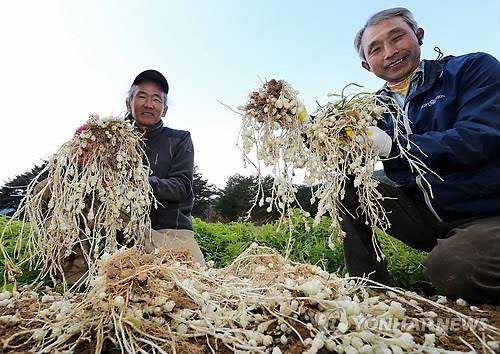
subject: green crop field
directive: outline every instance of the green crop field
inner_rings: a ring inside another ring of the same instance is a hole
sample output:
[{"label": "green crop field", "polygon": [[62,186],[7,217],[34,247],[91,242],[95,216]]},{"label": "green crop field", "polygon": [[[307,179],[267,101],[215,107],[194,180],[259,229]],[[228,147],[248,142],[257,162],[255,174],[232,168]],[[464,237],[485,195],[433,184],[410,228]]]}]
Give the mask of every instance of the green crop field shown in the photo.
[{"label": "green crop field", "polygon": [[[253,242],[270,247],[285,256],[290,237],[290,231],[286,224],[280,226],[276,223],[267,224],[259,226],[243,222],[221,223],[207,223],[195,218],[194,222],[195,236],[207,260],[213,260],[216,267],[225,267]],[[334,236],[334,250],[328,248],[328,238],[331,232],[328,219],[324,218],[319,226],[306,232],[302,219],[298,217],[294,219],[294,227],[291,233],[292,244],[289,250],[289,258],[295,262],[316,264],[328,271],[342,276],[346,274],[343,256],[342,243]],[[389,268],[399,286],[412,291],[430,293],[431,287],[424,275],[424,268],[422,264],[426,254],[412,249],[395,239],[379,232],[379,238],[388,261]],[[20,222],[14,221],[7,225],[7,219],[3,216],[0,220],[0,230],[3,234],[2,244],[5,250],[12,256],[15,242],[21,232]],[[23,270],[24,274],[19,278],[19,282],[27,282],[35,278],[37,273],[33,271],[26,265]],[[0,253],[0,276],[3,283],[4,256]],[[26,227],[23,235],[27,234]]]}]

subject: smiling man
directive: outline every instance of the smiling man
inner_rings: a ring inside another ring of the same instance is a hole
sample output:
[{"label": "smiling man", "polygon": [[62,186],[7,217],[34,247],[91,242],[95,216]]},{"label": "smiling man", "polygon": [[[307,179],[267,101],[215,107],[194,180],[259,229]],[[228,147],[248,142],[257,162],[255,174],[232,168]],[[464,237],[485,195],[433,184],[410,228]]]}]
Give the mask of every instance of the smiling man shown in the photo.
[{"label": "smiling man", "polygon": [[133,82],[128,94],[126,102],[129,118],[134,119],[136,126],[144,135],[145,149],[152,173],[149,179],[154,195],[160,204],[151,210],[151,220],[152,228],[151,235],[146,235],[145,248],[147,252],[163,247],[187,251],[192,255],[195,262],[204,264],[204,257],[194,237],[191,214],[194,198],[192,187],[194,162],[194,149],[189,131],[171,129],[164,126],[162,119],[166,114],[168,109],[167,98],[169,87],[167,80],[161,73],[155,70],[146,70],[138,75]]},{"label": "smiling man", "polygon": [[401,84],[412,75],[419,66],[420,62],[420,43],[422,43],[424,32],[422,28],[414,28],[401,17],[397,16],[386,20],[373,25],[366,28],[361,38],[361,46],[363,50],[364,60],[361,65],[366,69],[373,72],[377,76],[387,81],[389,85]]},{"label": "smiling man", "polygon": [[[393,140],[393,122],[388,112],[370,138],[383,157],[389,157],[383,162],[386,175],[394,181],[394,185],[380,184],[378,190],[385,198],[382,204],[391,223],[388,233],[414,248],[430,252],[425,264],[427,275],[438,292],[453,297],[460,297],[475,302],[500,303],[500,63],[491,54],[475,53],[458,56],[449,56],[436,60],[420,60],[420,50],[424,37],[424,30],[418,26],[410,11],[404,8],[393,8],[374,14],[356,36],[354,45],[362,61],[362,67],[385,81],[385,85],[378,93],[385,98],[387,106],[404,112],[403,122],[399,128],[412,154],[440,176],[427,173],[423,179],[403,158]],[[359,203],[353,184],[348,187],[344,204],[350,212],[343,215],[342,227],[345,232],[344,251],[347,269],[351,275],[366,276],[383,283],[392,284],[392,279],[385,262],[377,262],[369,228],[364,223],[364,217],[357,214]]]}]

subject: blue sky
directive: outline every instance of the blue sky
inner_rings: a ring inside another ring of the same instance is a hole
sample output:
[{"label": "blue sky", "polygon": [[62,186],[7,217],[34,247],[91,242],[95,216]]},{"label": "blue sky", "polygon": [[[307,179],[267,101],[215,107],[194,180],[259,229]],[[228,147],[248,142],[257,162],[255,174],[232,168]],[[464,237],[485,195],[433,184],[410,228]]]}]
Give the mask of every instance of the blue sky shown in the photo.
[{"label": "blue sky", "polygon": [[118,114],[123,113],[125,95],[134,77],[144,69],[154,68],[164,73],[170,84],[172,102],[164,123],[174,128],[191,131],[195,148],[195,160],[205,178],[222,187],[226,178],[235,173],[251,174],[252,170],[244,170],[239,151],[235,146],[240,125],[239,117],[216,101],[219,100],[233,107],[245,102],[248,92],[261,85],[261,80],[273,78],[285,79],[301,92],[301,96],[310,112],[315,109],[315,101],[326,102],[328,92],[339,92],[347,83],[354,82],[364,85],[367,90],[374,90],[383,85],[381,81],[362,68],[352,44],[354,35],[370,15],[381,9],[398,6],[408,7],[426,33],[421,57],[431,59],[437,57],[432,48],[439,46],[445,55],[484,51],[500,58],[500,1],[360,1],[183,1],[48,1],[4,2],[0,6],[0,32],[2,36],[0,76],[3,80],[0,90],[2,106],[0,138],[1,159],[0,184],[31,167],[56,151],[87,118],[89,113]]}]

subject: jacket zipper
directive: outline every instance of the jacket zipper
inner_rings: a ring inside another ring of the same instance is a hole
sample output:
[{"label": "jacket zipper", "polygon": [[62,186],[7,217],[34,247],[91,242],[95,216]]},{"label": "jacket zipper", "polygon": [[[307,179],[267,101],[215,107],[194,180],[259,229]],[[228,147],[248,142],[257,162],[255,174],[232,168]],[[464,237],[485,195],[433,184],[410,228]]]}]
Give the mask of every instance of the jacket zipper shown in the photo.
[{"label": "jacket zipper", "polygon": [[404,104],[404,114],[403,121],[405,129],[407,133],[408,134],[412,134],[412,131],[409,122],[409,101],[406,101]]},{"label": "jacket zipper", "polygon": [[433,207],[431,203],[429,195],[427,191],[423,185],[421,180],[423,176],[419,175],[416,177],[416,181],[417,185],[422,192],[423,193],[425,202],[428,208],[438,221],[442,223],[443,221]]},{"label": "jacket zipper", "polygon": [[[425,202],[428,208],[435,217],[435,218],[441,222],[443,222],[439,215],[438,214],[433,207],[431,203],[429,194],[425,188],[422,183],[422,177],[423,176],[420,175],[416,176],[416,181],[417,185],[422,192],[424,197]],[[404,114],[405,116],[403,117],[404,123],[405,128],[408,134],[412,134],[412,132],[411,128],[409,124],[408,111],[409,105],[409,101],[406,101],[404,107]],[[409,140],[408,139],[408,144],[410,144]],[[410,146],[407,147],[410,148]]]},{"label": "jacket zipper", "polygon": [[[439,215],[433,207],[430,199],[433,198],[431,190],[431,197],[423,185],[422,180],[422,175],[418,175],[416,178],[416,183],[419,189],[422,191],[426,205],[430,211],[439,222],[443,222]],[[413,96],[407,98],[410,98],[405,101],[404,108],[405,117],[404,118],[404,124],[406,131],[407,129],[408,134],[412,134],[411,128],[409,124],[409,102],[417,96],[414,91]],[[425,89],[418,93],[418,95],[422,94],[431,88],[431,84]],[[439,79],[443,73],[442,69],[438,76]],[[407,144],[410,144],[409,140]]]}]

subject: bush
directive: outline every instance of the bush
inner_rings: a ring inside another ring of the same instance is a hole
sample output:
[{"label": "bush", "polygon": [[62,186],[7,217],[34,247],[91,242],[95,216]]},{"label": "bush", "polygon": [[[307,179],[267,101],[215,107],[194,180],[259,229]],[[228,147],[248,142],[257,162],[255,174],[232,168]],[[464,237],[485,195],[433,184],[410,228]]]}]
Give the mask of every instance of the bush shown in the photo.
[{"label": "bush", "polygon": [[[276,249],[282,255],[286,254],[290,231],[286,224],[279,227],[277,222],[260,226],[255,226],[250,223],[235,222],[227,224],[208,224],[198,219],[194,219],[195,236],[207,260],[213,260],[216,267],[226,266],[253,242]],[[294,228],[291,234],[293,243],[289,253],[289,258],[295,262],[317,264],[329,272],[333,272],[341,276],[346,275],[342,244],[334,234],[334,250],[328,248],[328,238],[332,231],[328,219],[324,218],[319,226],[306,233],[304,224],[298,216],[294,221]],[[388,269],[393,275],[398,286],[418,292],[432,293],[432,289],[429,282],[425,277],[423,263],[426,253],[412,249],[401,242],[379,231],[378,237],[388,261]]]},{"label": "bush", "polygon": [[[14,220],[10,221],[10,218],[5,216],[0,216],[0,239],[2,243],[0,245],[10,258],[14,260],[14,250],[16,242],[21,242],[21,249],[23,249],[28,239],[29,230],[29,224],[25,224],[24,228],[22,223]],[[29,264],[25,263],[21,269],[23,273],[17,280],[21,283],[25,283],[34,280],[38,276],[39,272],[31,270],[29,270]],[[0,289],[2,288],[5,282],[5,257],[2,251],[0,253]],[[22,234],[21,238],[17,237]]]}]

